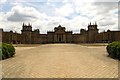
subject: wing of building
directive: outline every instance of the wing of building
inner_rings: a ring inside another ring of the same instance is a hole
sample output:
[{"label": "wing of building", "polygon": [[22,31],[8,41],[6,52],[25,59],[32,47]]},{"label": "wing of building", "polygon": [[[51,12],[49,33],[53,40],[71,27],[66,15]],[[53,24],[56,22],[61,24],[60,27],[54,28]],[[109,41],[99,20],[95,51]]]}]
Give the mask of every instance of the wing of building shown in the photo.
[{"label": "wing of building", "polygon": [[33,31],[32,30],[32,26],[29,24],[27,25],[23,23],[22,30],[21,29],[21,34],[17,33],[12,32],[14,31],[6,32],[2,30],[4,29],[0,29],[1,33],[2,33],[1,38],[2,38],[2,42],[17,44],[38,44],[53,43],[100,43],[107,42],[120,41],[120,31],[113,31],[107,30],[109,31],[105,32],[98,33],[99,28],[98,30],[97,25],[97,24],[92,25],[91,22],[88,26],[88,30],[82,29],[81,28],[80,33],[76,34],[72,34],[74,33],[71,31],[66,31],[66,28],[61,26],[60,24],[59,26],[54,28],[54,31],[48,31],[47,34],[40,34],[40,33],[39,29],[37,29]]}]

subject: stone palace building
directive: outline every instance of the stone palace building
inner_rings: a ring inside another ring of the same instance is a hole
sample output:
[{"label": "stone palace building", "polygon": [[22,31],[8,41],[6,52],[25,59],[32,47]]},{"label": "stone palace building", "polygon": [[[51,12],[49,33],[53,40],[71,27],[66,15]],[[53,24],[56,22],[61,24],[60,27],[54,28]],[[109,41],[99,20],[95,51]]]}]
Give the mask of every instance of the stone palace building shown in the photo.
[{"label": "stone palace building", "polygon": [[1,33],[2,33],[1,38],[2,38],[2,42],[17,44],[37,44],[54,43],[103,43],[107,42],[120,41],[120,31],[113,31],[107,30],[107,32],[104,32],[98,33],[99,28],[98,30],[97,25],[96,23],[92,25],[91,22],[88,26],[88,29],[87,30],[83,29],[80,30],[80,33],[76,34],[72,34],[74,33],[71,31],[66,31],[66,28],[61,26],[60,24],[59,26],[54,28],[54,31],[48,31],[47,34],[40,34],[40,33],[39,29],[37,29],[33,31],[32,30],[32,25],[29,24],[27,25],[23,23],[22,27],[21,34],[17,33],[12,32],[14,31],[6,32],[2,30],[4,29],[0,29]]}]

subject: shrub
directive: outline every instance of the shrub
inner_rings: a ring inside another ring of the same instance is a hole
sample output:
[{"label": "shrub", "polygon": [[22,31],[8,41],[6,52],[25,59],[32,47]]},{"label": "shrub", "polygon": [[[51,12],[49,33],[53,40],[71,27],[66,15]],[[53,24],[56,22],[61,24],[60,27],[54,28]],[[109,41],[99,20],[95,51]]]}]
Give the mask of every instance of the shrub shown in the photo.
[{"label": "shrub", "polygon": [[106,48],[108,53],[111,58],[119,59],[120,61],[120,42],[113,42],[109,44]]},{"label": "shrub", "polygon": [[14,56],[15,54],[15,49],[12,45],[12,44],[3,43],[1,44],[0,45],[0,57],[1,55],[2,59],[6,59]]}]

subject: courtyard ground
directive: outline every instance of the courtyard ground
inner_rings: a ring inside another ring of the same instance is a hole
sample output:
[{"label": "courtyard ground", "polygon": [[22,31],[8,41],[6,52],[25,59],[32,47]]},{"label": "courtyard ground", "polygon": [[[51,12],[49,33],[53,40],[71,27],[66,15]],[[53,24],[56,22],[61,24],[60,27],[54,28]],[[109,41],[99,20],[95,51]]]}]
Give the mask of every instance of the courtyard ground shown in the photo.
[{"label": "courtyard ground", "polygon": [[29,46],[27,45],[23,46],[24,45],[20,46],[16,45],[16,53],[15,57],[8,59],[2,61],[2,72],[3,72],[2,76],[5,78],[117,78],[118,76],[118,61],[107,57],[106,46],[91,46],[76,44],[45,44],[43,45],[39,45]]}]

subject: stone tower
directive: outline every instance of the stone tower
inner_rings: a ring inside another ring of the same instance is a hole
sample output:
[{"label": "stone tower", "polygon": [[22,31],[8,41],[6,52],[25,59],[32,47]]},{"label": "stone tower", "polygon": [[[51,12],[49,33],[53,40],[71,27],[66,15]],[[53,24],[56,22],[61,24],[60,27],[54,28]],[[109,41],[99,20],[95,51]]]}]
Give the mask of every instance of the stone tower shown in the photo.
[{"label": "stone tower", "polygon": [[25,44],[31,44],[31,39],[32,31],[32,27],[30,23],[27,25],[23,23],[22,30],[21,29],[22,35],[22,43]]},{"label": "stone tower", "polygon": [[91,21],[90,24],[88,26],[88,43],[94,43],[95,41],[95,37],[98,33],[97,24],[95,21],[95,24],[91,24]]}]

